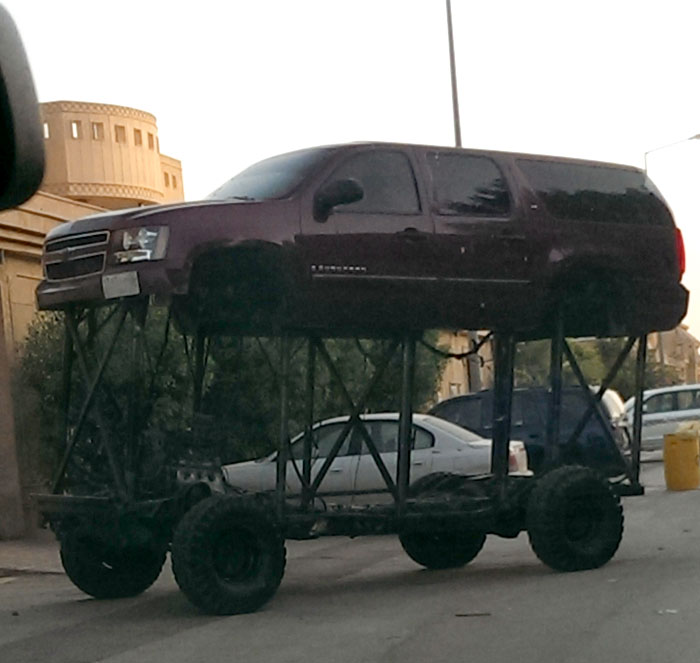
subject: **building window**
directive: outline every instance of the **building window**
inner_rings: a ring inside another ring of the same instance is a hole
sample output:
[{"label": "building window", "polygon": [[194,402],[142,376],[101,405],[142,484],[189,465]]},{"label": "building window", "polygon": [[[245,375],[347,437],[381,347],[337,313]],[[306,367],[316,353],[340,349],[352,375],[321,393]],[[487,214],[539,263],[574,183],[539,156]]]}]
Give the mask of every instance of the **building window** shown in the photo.
[{"label": "building window", "polygon": [[92,139],[100,141],[104,140],[104,124],[100,122],[91,122],[91,131]]},{"label": "building window", "polygon": [[163,173],[164,177],[164,181],[165,187],[169,187],[170,185],[170,183],[169,174],[166,172]]},{"label": "building window", "polygon": [[159,140],[156,136],[156,148],[158,152],[159,153],[160,153]]},{"label": "building window", "polygon": [[153,134],[149,132],[148,135],[148,148],[152,150],[154,149],[154,145],[155,143]]},{"label": "building window", "polygon": [[175,175],[173,175],[171,176],[172,182],[172,186],[173,188],[177,188],[177,179]]},{"label": "building window", "polygon": [[142,133],[140,129],[134,129],[134,143],[137,147],[142,145]]},{"label": "building window", "polygon": [[82,139],[82,125],[81,121],[74,120],[70,122],[70,134],[73,139]]},{"label": "building window", "polygon": [[46,140],[50,137],[50,133],[49,126],[48,122],[43,122],[43,135]]},{"label": "building window", "polygon": [[122,125],[115,125],[115,141],[118,143],[126,143],[126,128]]},{"label": "building window", "polygon": [[461,394],[461,384],[457,383],[450,383],[449,386],[449,395],[452,397],[456,396]]}]

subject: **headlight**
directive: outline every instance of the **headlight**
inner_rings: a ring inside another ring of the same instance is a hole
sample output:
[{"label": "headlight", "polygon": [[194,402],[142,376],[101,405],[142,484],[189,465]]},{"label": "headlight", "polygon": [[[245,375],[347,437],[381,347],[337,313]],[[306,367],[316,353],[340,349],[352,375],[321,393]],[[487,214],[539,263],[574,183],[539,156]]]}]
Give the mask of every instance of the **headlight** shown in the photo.
[{"label": "headlight", "polygon": [[130,263],[134,262],[159,260],[165,257],[169,235],[169,226],[154,226],[129,229],[114,233],[116,242],[114,254],[114,259],[117,264]]}]

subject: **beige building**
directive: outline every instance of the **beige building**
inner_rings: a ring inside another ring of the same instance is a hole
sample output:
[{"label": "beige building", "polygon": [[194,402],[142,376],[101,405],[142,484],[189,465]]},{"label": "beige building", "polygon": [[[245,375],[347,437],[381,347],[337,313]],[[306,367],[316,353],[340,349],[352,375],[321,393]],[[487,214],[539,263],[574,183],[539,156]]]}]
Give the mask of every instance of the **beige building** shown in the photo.
[{"label": "beige building", "polygon": [[41,104],[41,111],[46,151],[46,171],[41,190],[60,196],[110,209],[117,209],[152,204],[182,201],[184,196],[181,164],[179,160],[160,154],[156,117],[147,112],[123,106],[73,101],[58,101]]},{"label": "beige building", "polygon": [[46,171],[41,190],[32,198],[18,208],[0,213],[0,300],[6,344],[12,359],[36,311],[34,291],[42,276],[40,262],[44,236],[56,225],[108,209],[119,209],[143,205],[182,201],[184,197],[181,161],[160,153],[156,118],[149,113],[128,107],[73,101],[59,101],[41,104],[46,153]]}]

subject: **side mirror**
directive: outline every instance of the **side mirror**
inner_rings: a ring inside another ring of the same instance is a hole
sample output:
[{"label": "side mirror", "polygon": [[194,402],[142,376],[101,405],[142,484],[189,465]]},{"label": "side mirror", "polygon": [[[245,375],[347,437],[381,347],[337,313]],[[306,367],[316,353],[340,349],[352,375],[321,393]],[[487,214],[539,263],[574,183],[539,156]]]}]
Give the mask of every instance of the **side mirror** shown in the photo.
[{"label": "side mirror", "polygon": [[44,149],[37,100],[25,52],[13,20],[4,8],[0,5],[0,156],[0,211],[17,206],[33,195],[41,184],[44,172]]},{"label": "side mirror", "polygon": [[363,189],[359,182],[353,179],[344,179],[330,182],[317,191],[314,197],[314,210],[313,208],[314,219],[319,222],[325,222],[330,215],[334,207],[344,204],[349,204],[361,200],[364,195]]}]

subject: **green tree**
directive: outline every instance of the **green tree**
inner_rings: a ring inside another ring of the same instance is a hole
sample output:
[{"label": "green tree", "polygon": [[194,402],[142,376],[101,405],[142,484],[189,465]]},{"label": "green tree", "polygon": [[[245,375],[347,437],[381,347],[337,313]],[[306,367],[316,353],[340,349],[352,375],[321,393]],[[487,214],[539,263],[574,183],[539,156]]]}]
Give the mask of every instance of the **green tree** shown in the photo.
[{"label": "green tree", "polygon": [[[213,460],[212,455],[228,461],[257,457],[275,448],[279,427],[279,385],[273,367],[278,361],[278,340],[218,337],[211,340],[201,412],[192,418],[192,343],[187,346],[169,319],[167,309],[150,308],[146,327],[147,363],[158,368],[155,380],[148,373],[139,386],[146,438],[153,441],[154,450],[148,447],[142,461],[154,475],[161,465],[182,456]],[[23,347],[14,382],[18,435],[24,475],[33,477],[31,483],[45,482],[54,472],[65,450],[62,392],[62,360],[64,325],[61,314],[43,313],[35,318]],[[130,368],[130,333],[120,335],[99,392],[99,402],[113,439],[122,444],[129,434],[126,418],[129,397],[134,388]],[[354,401],[358,397],[372,374],[384,341],[327,340],[327,347]],[[75,462],[71,467],[74,477],[93,476],[93,488],[106,479],[107,465],[99,440],[96,420],[91,417],[76,447]],[[348,407],[326,368],[317,360],[315,419],[348,413]],[[302,430],[306,356],[302,341],[297,341],[291,363],[290,434]],[[417,353],[414,409],[420,409],[434,394],[443,361],[419,346]],[[367,402],[366,411],[398,410],[401,376],[399,351]],[[108,309],[98,311],[93,326],[102,328],[88,352],[93,366],[106,350],[106,341],[117,324],[116,316],[108,320]],[[74,363],[70,419],[74,423],[87,391]]]}]

